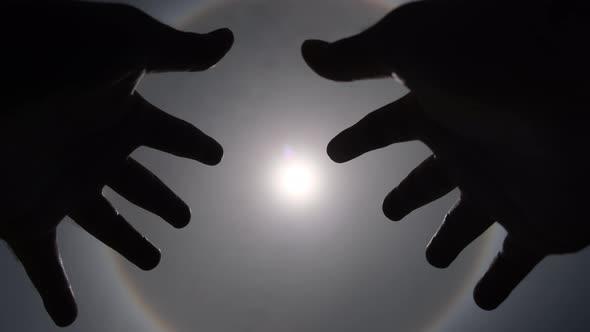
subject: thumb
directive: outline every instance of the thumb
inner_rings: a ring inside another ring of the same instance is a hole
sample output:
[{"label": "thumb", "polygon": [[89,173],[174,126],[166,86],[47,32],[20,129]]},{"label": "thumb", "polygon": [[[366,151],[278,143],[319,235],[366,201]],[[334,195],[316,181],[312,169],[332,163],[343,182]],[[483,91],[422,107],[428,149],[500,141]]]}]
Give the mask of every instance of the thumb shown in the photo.
[{"label": "thumb", "polygon": [[[125,53],[130,52],[130,60],[135,62],[142,61],[148,72],[183,71],[199,71],[208,69],[220,61],[232,47],[234,40],[233,32],[226,28],[220,29],[204,34],[180,31],[165,24],[136,8],[124,5],[103,5],[104,20],[112,20],[104,26],[101,21],[97,26],[97,34],[106,33],[114,42],[109,44],[118,49],[110,50],[115,53]],[[100,28],[106,26],[106,31],[100,32]]]},{"label": "thumb", "polygon": [[161,31],[154,36],[154,43],[148,47],[147,62],[147,72],[186,71],[200,71],[208,69],[215,65],[228,53],[232,46],[234,41],[234,37],[232,31],[226,28],[220,29],[204,34],[200,34],[187,32],[183,32],[167,27],[162,27]]}]

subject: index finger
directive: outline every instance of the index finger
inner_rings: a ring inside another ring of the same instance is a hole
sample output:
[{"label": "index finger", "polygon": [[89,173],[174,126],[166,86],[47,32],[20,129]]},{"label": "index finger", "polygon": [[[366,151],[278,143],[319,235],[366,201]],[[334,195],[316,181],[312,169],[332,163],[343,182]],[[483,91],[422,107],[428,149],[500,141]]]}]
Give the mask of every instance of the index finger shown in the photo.
[{"label": "index finger", "polygon": [[422,115],[422,111],[413,93],[409,93],[400,99],[373,112],[365,117],[356,124],[337,135],[329,144],[327,150],[330,158],[339,163],[347,162],[360,156],[367,152],[382,148],[395,143],[421,139],[420,120]]},{"label": "index finger", "polygon": [[207,165],[217,165],[221,161],[223,154],[223,148],[219,143],[188,122],[175,117],[161,110],[147,101],[140,94],[136,93],[131,97],[134,104],[134,115],[130,120],[130,129],[133,133],[138,144],[169,153],[174,155],[199,161]]}]

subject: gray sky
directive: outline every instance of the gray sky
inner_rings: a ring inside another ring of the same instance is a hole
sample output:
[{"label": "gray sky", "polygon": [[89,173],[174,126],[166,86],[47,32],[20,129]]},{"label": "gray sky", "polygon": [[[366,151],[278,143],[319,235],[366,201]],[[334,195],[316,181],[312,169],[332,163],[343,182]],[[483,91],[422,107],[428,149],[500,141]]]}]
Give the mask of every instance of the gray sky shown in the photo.
[{"label": "gray sky", "polygon": [[[424,257],[424,248],[458,193],[454,193],[396,223],[388,222],[380,212],[381,199],[412,169],[429,154],[420,143],[397,145],[344,165],[333,164],[325,154],[325,146],[333,136],[368,113],[406,93],[393,80],[339,84],[322,80],[306,68],[299,54],[299,45],[307,38],[337,39],[367,27],[394,6],[392,1],[330,0],[281,0],[187,1],[127,0],[165,22],[194,31],[205,32],[226,25],[236,33],[235,49],[214,69],[206,73],[153,75],[145,79],[139,89],[150,102],[194,124],[223,143],[226,154],[221,165],[211,168],[144,149],[136,155],[191,205],[194,219],[186,229],[176,231],[154,217],[112,196],[121,212],[163,250],[162,264],[153,272],[141,272],[71,224],[62,224],[59,235],[65,264],[78,299],[80,313],[77,322],[67,329],[55,329],[16,260],[5,250],[0,250],[0,263],[3,268],[0,304],[0,331],[205,331],[209,332],[378,331],[583,331],[589,322],[585,309],[590,293],[585,281],[590,275],[584,264],[589,252],[545,260],[500,309],[490,313],[477,308],[471,298],[471,290],[494,254],[503,231],[495,228],[470,247],[449,270],[440,271],[429,266]],[[285,148],[297,158],[305,159],[318,171],[317,195],[305,202],[289,202],[273,189],[273,175],[278,164],[284,161]]]}]

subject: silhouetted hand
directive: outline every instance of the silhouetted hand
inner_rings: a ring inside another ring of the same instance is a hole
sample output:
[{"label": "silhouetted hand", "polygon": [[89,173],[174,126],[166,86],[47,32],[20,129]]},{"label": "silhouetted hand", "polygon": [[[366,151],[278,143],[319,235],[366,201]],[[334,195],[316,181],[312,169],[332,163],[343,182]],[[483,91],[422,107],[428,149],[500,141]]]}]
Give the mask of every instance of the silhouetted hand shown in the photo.
[{"label": "silhouetted hand", "polygon": [[49,4],[22,2],[0,4],[3,73],[2,79],[6,94],[2,96],[0,147],[3,153],[1,171],[3,190],[0,237],[7,242],[23,265],[42,298],[46,309],[57,325],[66,326],[76,320],[77,308],[56,244],[56,227],[65,216],[69,216],[82,228],[144,270],[153,269],[160,261],[160,251],[137,231],[110,205],[101,192],[105,184],[133,203],[160,216],[176,228],[184,227],[190,220],[190,208],[154,175],[129,156],[138,146],[146,146],[211,165],[219,163],[223,154],[222,146],[190,124],[165,113],[149,103],[134,90],[143,73],[163,71],[200,71],[212,67],[226,54],[233,44],[233,36],[230,30],[222,29],[203,35],[181,32],[160,23],[137,9],[122,5],[59,1]]},{"label": "silhouetted hand", "polygon": [[589,141],[583,118],[588,109],[586,94],[590,70],[587,61],[589,53],[584,44],[590,30],[587,5],[580,1],[547,2],[515,1],[455,1],[417,1],[396,9],[377,24],[358,35],[332,43],[315,40],[306,41],[302,48],[304,58],[312,69],[325,78],[340,81],[388,77],[394,72],[411,91],[401,99],[374,112],[337,136],[328,146],[328,153],[335,162],[346,162],[367,152],[400,142],[420,139],[435,153],[409,175],[384,201],[383,210],[390,219],[398,221],[414,210],[441,197],[457,187],[461,190],[461,200],[450,211],[426,250],[427,260],[435,267],[444,268],[450,265],[460,252],[496,221],[508,231],[503,248],[475,288],[474,299],[481,308],[491,310],[500,305],[524,277],[548,254],[576,252],[590,244],[590,228],[585,217],[589,167],[585,152]]}]

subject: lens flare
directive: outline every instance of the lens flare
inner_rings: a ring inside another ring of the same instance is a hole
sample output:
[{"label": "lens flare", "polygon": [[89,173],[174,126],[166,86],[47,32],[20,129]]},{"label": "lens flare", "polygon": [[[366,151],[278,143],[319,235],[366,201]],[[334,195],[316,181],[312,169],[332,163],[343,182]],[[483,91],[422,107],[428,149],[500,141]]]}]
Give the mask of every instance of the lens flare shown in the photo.
[{"label": "lens flare", "polygon": [[290,149],[289,153],[285,153],[282,159],[275,168],[272,180],[275,194],[280,198],[291,203],[301,203],[308,202],[316,196],[318,187],[318,177],[317,170],[312,163],[299,157]]}]

